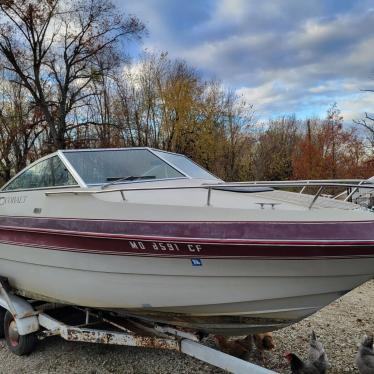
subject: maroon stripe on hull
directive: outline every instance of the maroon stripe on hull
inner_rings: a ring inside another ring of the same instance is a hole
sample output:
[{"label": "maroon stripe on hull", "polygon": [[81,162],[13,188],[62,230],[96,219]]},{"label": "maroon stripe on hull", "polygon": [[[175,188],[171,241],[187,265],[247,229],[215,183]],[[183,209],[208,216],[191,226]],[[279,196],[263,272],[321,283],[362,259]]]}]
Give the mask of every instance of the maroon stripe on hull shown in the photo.
[{"label": "maroon stripe on hull", "polygon": [[155,256],[201,258],[279,258],[300,258],[311,259],[327,257],[343,258],[368,257],[374,257],[374,243],[330,243],[326,244],[310,243],[281,242],[271,243],[267,242],[239,243],[204,241],[198,242],[178,240],[164,240],[160,238],[156,240],[146,240],[142,238],[126,238],[95,235],[74,234],[65,232],[32,231],[0,227],[0,242],[16,245],[80,252],[88,252],[100,254],[146,256]]},{"label": "maroon stripe on hull", "polygon": [[170,222],[136,221],[102,220],[46,218],[0,216],[0,227],[13,227],[29,229],[41,229],[82,233],[92,233],[114,235],[126,235],[132,237],[160,237],[177,238],[185,240],[207,239],[218,240],[229,240],[308,241],[374,241],[374,221],[340,222],[211,222]]}]

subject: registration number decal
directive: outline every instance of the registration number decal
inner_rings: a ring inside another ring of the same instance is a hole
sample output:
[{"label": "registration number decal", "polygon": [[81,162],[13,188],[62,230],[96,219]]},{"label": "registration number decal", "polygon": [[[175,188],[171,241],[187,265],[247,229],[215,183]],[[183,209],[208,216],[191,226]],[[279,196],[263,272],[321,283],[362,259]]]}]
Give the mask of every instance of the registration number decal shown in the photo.
[{"label": "registration number decal", "polygon": [[182,252],[186,251],[190,253],[199,253],[203,250],[202,245],[193,243],[186,243],[180,244],[169,242],[162,242],[154,241],[150,242],[138,241],[131,241],[129,242],[131,249],[140,250],[150,250],[160,252],[160,251],[167,252]]}]

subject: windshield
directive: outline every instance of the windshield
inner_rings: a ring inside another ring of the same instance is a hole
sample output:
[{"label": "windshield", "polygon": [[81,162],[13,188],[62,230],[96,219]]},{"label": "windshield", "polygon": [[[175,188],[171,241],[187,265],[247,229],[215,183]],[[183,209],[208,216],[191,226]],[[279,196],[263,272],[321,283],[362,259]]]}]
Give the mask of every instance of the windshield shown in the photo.
[{"label": "windshield", "polygon": [[155,153],[177,167],[178,169],[183,171],[189,176],[193,178],[204,179],[217,180],[217,178],[195,163],[186,157],[182,155],[177,154],[154,150]]},{"label": "windshield", "polygon": [[58,156],[53,156],[38,162],[28,168],[17,176],[5,186],[4,191],[40,188],[71,186],[77,185],[77,183]]},{"label": "windshield", "polygon": [[119,181],[152,180],[155,179],[181,178],[186,176],[181,173],[146,149],[119,149],[117,150],[73,151],[74,152],[65,151],[64,155],[87,185],[98,184],[104,184]]}]

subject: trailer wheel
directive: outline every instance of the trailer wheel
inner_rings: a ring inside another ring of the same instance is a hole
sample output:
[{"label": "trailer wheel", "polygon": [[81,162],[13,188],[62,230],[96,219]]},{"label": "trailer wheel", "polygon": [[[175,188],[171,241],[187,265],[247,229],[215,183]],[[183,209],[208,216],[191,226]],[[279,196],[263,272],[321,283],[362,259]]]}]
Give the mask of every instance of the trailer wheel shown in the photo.
[{"label": "trailer wheel", "polygon": [[1,307],[0,308],[0,339],[4,338],[4,322],[6,310]]},{"label": "trailer wheel", "polygon": [[5,314],[4,323],[4,333],[7,346],[10,351],[15,354],[20,356],[29,354],[33,351],[35,347],[37,342],[37,338],[35,332],[27,335],[19,335],[15,319],[11,313],[7,311]]}]

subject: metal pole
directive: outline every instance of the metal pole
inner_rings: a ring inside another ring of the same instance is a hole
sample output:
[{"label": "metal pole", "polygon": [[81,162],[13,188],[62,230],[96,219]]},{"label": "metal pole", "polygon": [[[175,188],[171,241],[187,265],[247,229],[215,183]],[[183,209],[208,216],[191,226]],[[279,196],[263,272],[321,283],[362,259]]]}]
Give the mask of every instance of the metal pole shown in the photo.
[{"label": "metal pole", "polygon": [[309,204],[309,208],[310,210],[322,192],[324,188],[324,186],[321,186],[318,191],[316,195],[314,197],[310,205]]},{"label": "metal pole", "polygon": [[211,196],[211,187],[208,188],[207,202],[207,206],[210,206]]},{"label": "metal pole", "polygon": [[121,190],[120,192],[121,194],[121,198],[122,196],[123,201],[126,201],[126,198],[123,190]]},{"label": "metal pole", "polygon": [[[344,201],[348,201],[350,197],[351,197],[360,189],[357,187],[353,189],[352,190],[347,196],[344,200]],[[364,181],[362,181],[357,185],[360,186],[361,186]]]},{"label": "metal pole", "polygon": [[309,185],[309,180],[305,183],[307,183],[307,185],[303,186],[300,192],[300,194],[303,194],[305,190],[307,187],[308,183]]},{"label": "metal pole", "polygon": [[208,347],[193,341],[184,338],[181,342],[181,351],[186,354],[193,357],[210,364],[223,369],[234,374],[275,374],[276,372],[267,369],[262,367],[237,358],[227,354]]}]

